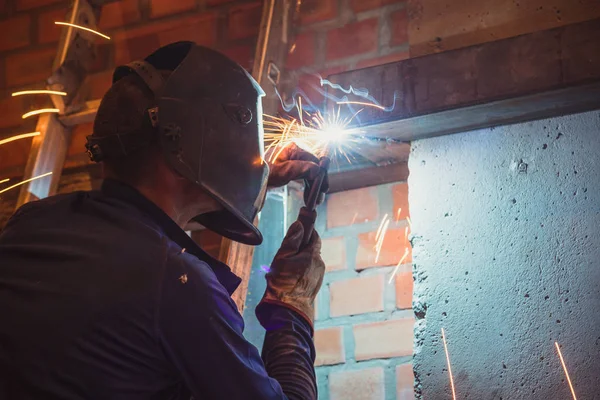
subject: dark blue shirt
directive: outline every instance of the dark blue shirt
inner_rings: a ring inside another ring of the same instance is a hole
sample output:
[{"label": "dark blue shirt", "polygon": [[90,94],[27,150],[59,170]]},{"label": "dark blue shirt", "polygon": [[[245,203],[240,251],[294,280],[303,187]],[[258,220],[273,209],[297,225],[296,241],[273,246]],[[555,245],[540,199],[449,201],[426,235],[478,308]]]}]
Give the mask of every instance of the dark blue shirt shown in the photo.
[{"label": "dark blue shirt", "polygon": [[165,213],[130,186],[108,179],[100,191],[80,192],[57,196],[24,205],[16,212],[0,235],[0,399],[190,399],[312,399],[316,397],[312,327],[296,313],[283,307],[264,305],[259,308],[259,319],[267,331],[262,356],[243,336],[243,320],[230,296],[241,282],[225,265],[207,255]]}]

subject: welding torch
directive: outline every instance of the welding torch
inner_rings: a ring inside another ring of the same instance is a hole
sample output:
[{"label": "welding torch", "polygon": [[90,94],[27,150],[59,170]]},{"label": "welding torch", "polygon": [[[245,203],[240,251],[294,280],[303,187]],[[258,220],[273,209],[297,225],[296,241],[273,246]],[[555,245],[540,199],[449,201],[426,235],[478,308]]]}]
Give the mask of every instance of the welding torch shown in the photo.
[{"label": "welding torch", "polygon": [[314,225],[317,217],[316,207],[320,200],[325,195],[322,191],[322,186],[329,167],[330,161],[329,157],[326,155],[320,158],[319,165],[321,169],[319,173],[312,183],[305,188],[305,191],[308,190],[308,195],[304,197],[306,198],[305,206],[302,207],[299,212],[298,219],[301,223],[303,225],[304,231],[302,246],[306,246],[310,240],[314,229]]}]

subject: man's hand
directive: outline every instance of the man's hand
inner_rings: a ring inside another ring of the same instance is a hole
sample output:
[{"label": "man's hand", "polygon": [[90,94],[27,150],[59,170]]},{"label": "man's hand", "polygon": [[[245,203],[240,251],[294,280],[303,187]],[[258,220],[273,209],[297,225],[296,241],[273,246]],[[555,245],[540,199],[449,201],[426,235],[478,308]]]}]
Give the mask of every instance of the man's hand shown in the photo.
[{"label": "man's hand", "polygon": [[308,244],[302,248],[303,228],[301,222],[297,221],[291,225],[283,242],[272,263],[270,272],[266,275],[267,287],[261,303],[267,303],[283,305],[298,312],[312,324],[314,319],[314,300],[321,286],[325,270],[325,265],[320,255],[321,241],[316,231],[314,231]]},{"label": "man's hand", "polygon": [[[278,187],[283,186],[294,180],[304,179],[305,181],[309,182],[315,179],[322,169],[319,166],[319,160],[315,155],[298,147],[295,143],[290,143],[283,149],[276,159],[269,163],[270,171],[268,182],[268,187]],[[322,188],[323,193],[328,190],[328,182],[326,176]]]}]

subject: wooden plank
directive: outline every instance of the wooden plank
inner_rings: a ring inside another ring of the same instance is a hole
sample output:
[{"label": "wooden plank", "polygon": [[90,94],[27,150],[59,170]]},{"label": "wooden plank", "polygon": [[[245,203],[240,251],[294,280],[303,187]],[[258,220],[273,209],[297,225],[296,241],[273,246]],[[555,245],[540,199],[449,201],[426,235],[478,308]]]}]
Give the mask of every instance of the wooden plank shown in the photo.
[{"label": "wooden plank", "polygon": [[390,113],[371,107],[361,113],[361,131],[368,135],[403,140],[410,140],[585,111],[600,108],[600,18],[589,21],[470,47],[379,66],[338,74],[331,77],[332,82],[343,85],[372,89],[370,94],[387,106],[398,96],[394,109]]},{"label": "wooden plank", "polygon": [[[288,49],[288,40],[290,36],[294,9],[292,0],[264,0],[263,12],[252,75],[262,86],[266,93],[263,103],[264,113],[275,114],[280,106],[274,91],[274,86],[270,83],[271,79],[278,79],[272,73],[277,69],[282,72]],[[241,313],[243,312],[252,264],[254,248],[223,238],[219,259],[231,267],[232,271],[242,278],[242,283],[232,297]],[[255,226],[259,220],[255,220]]]}]

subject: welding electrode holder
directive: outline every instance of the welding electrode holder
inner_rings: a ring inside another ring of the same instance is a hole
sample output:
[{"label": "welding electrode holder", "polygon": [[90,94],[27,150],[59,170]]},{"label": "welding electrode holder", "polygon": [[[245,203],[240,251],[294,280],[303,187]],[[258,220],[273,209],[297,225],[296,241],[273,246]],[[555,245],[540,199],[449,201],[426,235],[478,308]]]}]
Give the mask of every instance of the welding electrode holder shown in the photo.
[{"label": "welding electrode holder", "polygon": [[325,194],[322,191],[322,185],[331,161],[327,156],[320,158],[319,166],[321,167],[321,171],[312,183],[312,184],[305,189],[310,190],[308,194],[305,206],[300,209],[298,219],[302,224],[304,229],[303,241],[302,242],[303,246],[307,245],[313,232],[315,223],[317,216],[316,208],[319,198]]}]

